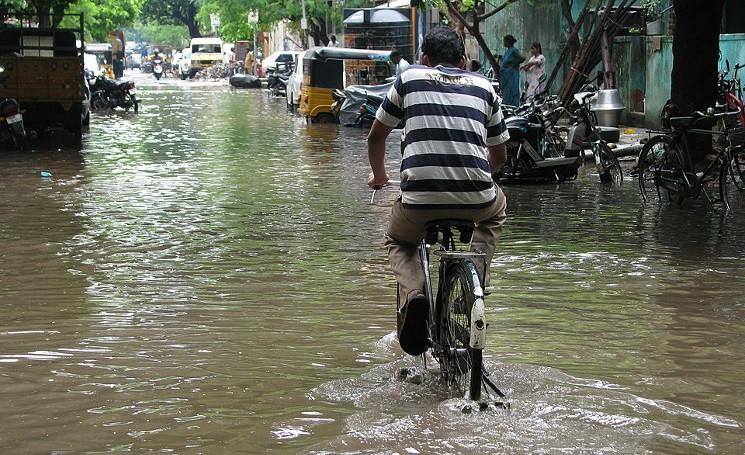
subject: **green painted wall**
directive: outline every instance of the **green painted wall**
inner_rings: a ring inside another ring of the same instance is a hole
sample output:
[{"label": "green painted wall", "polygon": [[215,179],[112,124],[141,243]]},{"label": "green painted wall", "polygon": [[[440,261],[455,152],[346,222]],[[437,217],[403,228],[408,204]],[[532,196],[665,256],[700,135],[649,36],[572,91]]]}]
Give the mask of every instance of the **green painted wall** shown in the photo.
[{"label": "green painted wall", "polygon": [[[565,43],[564,21],[561,16],[561,12],[558,0],[535,0],[532,5],[525,1],[512,4],[486,21],[484,29],[484,35],[494,55],[502,55],[505,51],[502,43],[504,35],[511,34],[518,40],[515,46],[528,58],[529,49],[533,41],[540,41],[546,60],[546,70],[549,75],[556,63]],[[564,74],[560,74],[558,81],[554,86],[556,90],[559,86]],[[521,74],[521,88],[525,81],[524,74]],[[482,55],[482,63],[486,61]]]},{"label": "green painted wall", "polygon": [[[664,105],[670,96],[670,76],[673,64],[672,36],[640,36],[638,37],[618,37],[614,40],[613,59],[622,101],[627,108],[622,115],[622,124],[649,127],[660,127],[659,115]],[[720,48],[722,55],[720,62],[720,70],[725,68],[725,59],[729,60],[732,67],[737,63],[745,63],[745,34],[720,35]],[[745,77],[745,69],[741,73]]]}]

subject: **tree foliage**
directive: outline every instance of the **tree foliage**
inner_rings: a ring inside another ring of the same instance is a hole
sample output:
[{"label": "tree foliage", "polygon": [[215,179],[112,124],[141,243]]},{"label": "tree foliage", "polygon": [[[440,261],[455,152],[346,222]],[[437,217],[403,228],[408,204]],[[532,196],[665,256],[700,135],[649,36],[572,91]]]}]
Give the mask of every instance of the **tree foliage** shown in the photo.
[{"label": "tree foliage", "polygon": [[[205,0],[202,4],[199,16],[202,23],[207,23],[210,14],[218,14],[220,18],[220,36],[227,40],[252,39],[254,30],[248,23],[247,12],[254,10],[259,12],[258,30],[265,30],[285,19],[289,20],[295,27],[299,27],[302,16],[302,0]],[[327,41],[326,20],[328,15],[331,20],[334,16],[334,8],[330,6],[327,0],[306,0],[305,4],[308,21],[309,33],[316,43]]]},{"label": "tree foliage", "polygon": [[145,0],[142,9],[142,18],[146,23],[175,24],[184,24],[188,29],[191,37],[200,37],[201,33],[197,16],[199,11],[200,3],[198,0]]},{"label": "tree foliage", "polygon": [[65,18],[63,14],[74,14],[83,13],[86,33],[86,40],[103,40],[109,32],[133,23],[139,15],[143,0],[6,0],[0,0],[0,17],[4,17],[11,13],[21,13],[35,15],[42,26],[58,25],[67,26],[78,26],[77,19]]},{"label": "tree foliage", "polygon": [[103,41],[108,33],[117,29],[133,24],[136,19],[139,15],[143,0],[78,0],[69,7],[67,13],[83,13],[84,16],[87,39],[92,39],[96,41]]},{"label": "tree foliage", "polygon": [[145,42],[157,46],[169,47],[177,49],[189,46],[190,35],[188,29],[185,25],[176,25],[146,24],[138,23],[132,27],[124,30],[127,39],[139,42]]}]

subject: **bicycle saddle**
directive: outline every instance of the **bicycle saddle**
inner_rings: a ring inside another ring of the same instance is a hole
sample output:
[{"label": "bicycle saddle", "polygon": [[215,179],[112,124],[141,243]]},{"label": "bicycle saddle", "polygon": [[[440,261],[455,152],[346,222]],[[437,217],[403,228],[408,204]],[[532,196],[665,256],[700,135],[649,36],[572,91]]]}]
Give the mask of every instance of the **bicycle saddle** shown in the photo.
[{"label": "bicycle saddle", "polygon": [[688,127],[690,126],[701,117],[685,116],[686,117],[673,117],[669,118],[670,125],[673,127]]},{"label": "bicycle saddle", "polygon": [[444,241],[449,238],[452,238],[452,229],[456,229],[460,232],[459,239],[461,243],[469,243],[473,234],[474,224],[471,220],[455,219],[432,220],[426,224],[426,242],[429,244],[433,244],[437,243],[440,231],[442,232]]}]

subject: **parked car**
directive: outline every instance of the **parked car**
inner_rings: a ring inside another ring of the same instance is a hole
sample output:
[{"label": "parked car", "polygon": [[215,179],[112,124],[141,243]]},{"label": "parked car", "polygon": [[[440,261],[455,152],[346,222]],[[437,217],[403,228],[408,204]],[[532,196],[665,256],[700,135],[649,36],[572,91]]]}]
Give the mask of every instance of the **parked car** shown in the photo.
[{"label": "parked car", "polygon": [[301,53],[298,51],[278,51],[271,54],[264,59],[263,59],[261,63],[263,71],[265,75],[271,71],[276,71],[277,67],[277,63],[285,63],[283,64],[293,63],[297,60],[297,56]]},{"label": "parked car", "polygon": [[298,54],[294,69],[288,80],[287,89],[287,104],[289,112],[295,112],[300,102],[300,95],[303,76],[303,66],[302,64],[305,51]]}]

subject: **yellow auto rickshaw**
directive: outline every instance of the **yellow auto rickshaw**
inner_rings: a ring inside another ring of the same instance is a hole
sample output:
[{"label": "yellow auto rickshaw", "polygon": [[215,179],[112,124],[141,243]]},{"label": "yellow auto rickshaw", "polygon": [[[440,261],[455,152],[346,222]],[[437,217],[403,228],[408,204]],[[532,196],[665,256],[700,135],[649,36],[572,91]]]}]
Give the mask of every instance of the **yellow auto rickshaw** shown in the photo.
[{"label": "yellow auto rickshaw", "polygon": [[86,43],[85,48],[85,53],[95,55],[97,61],[100,68],[108,78],[115,79],[113,68],[112,46],[108,43]]},{"label": "yellow auto rickshaw", "polygon": [[314,122],[324,123],[333,122],[337,120],[332,112],[332,105],[334,101],[332,94],[335,89],[342,89],[349,85],[375,85],[385,83],[392,74],[392,67],[390,63],[390,52],[378,50],[321,47],[306,52],[302,62],[303,68],[303,75],[299,107],[298,112]]}]

